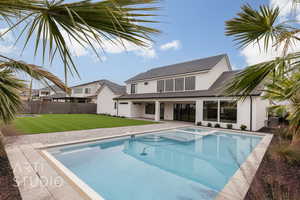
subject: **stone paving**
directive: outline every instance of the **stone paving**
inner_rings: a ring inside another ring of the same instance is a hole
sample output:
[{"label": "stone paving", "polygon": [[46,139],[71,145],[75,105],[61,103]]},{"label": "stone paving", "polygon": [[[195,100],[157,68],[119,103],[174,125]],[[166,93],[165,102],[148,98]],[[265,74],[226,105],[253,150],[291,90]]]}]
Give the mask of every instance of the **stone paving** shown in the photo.
[{"label": "stone paving", "polygon": [[170,121],[156,124],[136,126],[125,127],[107,128],[87,130],[73,131],[39,134],[16,136],[5,137],[6,149],[9,160],[13,169],[16,180],[23,200],[72,200],[87,199],[69,184],[50,164],[50,163],[43,158],[36,147],[43,145],[89,139],[120,135],[124,135],[132,133],[158,130],[162,129],[173,128],[194,124],[190,123]]}]

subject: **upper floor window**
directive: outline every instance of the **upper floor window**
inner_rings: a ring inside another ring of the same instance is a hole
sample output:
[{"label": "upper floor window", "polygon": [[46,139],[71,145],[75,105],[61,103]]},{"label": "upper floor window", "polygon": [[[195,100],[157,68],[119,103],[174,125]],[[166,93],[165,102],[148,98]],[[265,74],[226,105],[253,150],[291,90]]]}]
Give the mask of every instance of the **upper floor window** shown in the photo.
[{"label": "upper floor window", "polygon": [[174,79],[169,79],[165,80],[165,91],[173,91],[174,89]]},{"label": "upper floor window", "polygon": [[75,88],[74,90],[74,94],[82,94],[83,92],[83,88]]},{"label": "upper floor window", "polygon": [[91,88],[85,88],[85,94],[90,94],[91,92]]},{"label": "upper floor window", "polygon": [[136,92],[136,84],[131,84],[131,94],[135,94]]},{"label": "upper floor window", "polygon": [[164,92],[164,80],[158,80],[157,83],[157,92]]},{"label": "upper floor window", "polygon": [[195,90],[195,76],[190,76],[192,77],[185,77],[185,90]]},{"label": "upper floor window", "polygon": [[175,81],[175,91],[183,91],[184,89],[184,78],[176,78]]}]

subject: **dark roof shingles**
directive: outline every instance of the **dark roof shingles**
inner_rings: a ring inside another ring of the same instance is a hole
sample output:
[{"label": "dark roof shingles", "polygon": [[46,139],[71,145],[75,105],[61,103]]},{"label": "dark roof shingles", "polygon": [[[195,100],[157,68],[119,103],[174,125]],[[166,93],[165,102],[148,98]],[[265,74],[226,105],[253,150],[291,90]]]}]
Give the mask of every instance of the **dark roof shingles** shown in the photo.
[{"label": "dark roof shingles", "polygon": [[151,69],[145,72],[139,74],[127,80],[126,82],[128,82],[147,79],[172,75],[190,73],[200,71],[204,71],[212,69],[222,58],[227,57],[227,55],[225,54],[220,54],[222,55],[213,56],[209,57],[181,63]]},{"label": "dark roof shingles", "polygon": [[[139,99],[160,98],[182,98],[203,97],[211,97],[224,96],[222,89],[225,85],[227,83],[240,71],[226,71],[221,74],[219,78],[215,81],[209,89],[205,90],[188,91],[182,92],[177,92],[157,93],[153,93],[133,94],[129,94],[123,95],[116,99]],[[256,96],[260,95],[262,91],[256,90],[251,93],[251,95]]]}]

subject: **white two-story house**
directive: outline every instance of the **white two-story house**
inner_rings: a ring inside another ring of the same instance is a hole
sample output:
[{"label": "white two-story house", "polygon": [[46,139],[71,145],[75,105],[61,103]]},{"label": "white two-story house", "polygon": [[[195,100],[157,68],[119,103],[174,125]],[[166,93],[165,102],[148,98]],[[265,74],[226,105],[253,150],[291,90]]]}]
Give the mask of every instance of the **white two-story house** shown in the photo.
[{"label": "white two-story house", "polygon": [[[139,74],[126,81],[126,94],[114,96],[106,102],[102,102],[102,107],[105,107],[107,113],[115,115],[128,117],[147,118],[153,119],[157,121],[162,120],[173,120],[195,122],[202,122],[203,126],[210,122],[213,126],[217,123],[224,127],[228,124],[232,124],[234,128],[240,128],[241,124],[247,126],[247,129],[255,131],[263,127],[267,118],[267,112],[268,100],[261,100],[261,91],[257,90],[252,92],[252,94],[243,101],[237,101],[236,96],[228,97],[223,94],[222,88],[238,71],[233,72],[227,55],[222,53],[222,55],[214,56],[177,64],[156,68],[150,70]],[[104,113],[99,107],[97,113]],[[106,104],[110,106],[103,106]]]}]

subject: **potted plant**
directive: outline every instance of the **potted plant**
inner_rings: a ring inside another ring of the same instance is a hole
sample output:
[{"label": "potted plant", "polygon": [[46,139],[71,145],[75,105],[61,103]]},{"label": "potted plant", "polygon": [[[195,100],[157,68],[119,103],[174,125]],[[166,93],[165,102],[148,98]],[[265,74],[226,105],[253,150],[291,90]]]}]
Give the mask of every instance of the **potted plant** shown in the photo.
[{"label": "potted plant", "polygon": [[213,126],[216,128],[220,128],[220,124],[218,123],[217,123]]},{"label": "potted plant", "polygon": [[240,126],[240,129],[244,131],[245,130],[247,129],[247,126],[243,124]]},{"label": "potted plant", "polygon": [[209,123],[207,123],[207,127],[212,127],[212,125],[209,121]]},{"label": "potted plant", "polygon": [[200,120],[198,123],[197,121],[197,126],[201,126],[202,124],[202,122]]},{"label": "potted plant", "polygon": [[232,124],[228,124],[226,125],[227,129],[232,129],[233,127],[233,125]]}]

